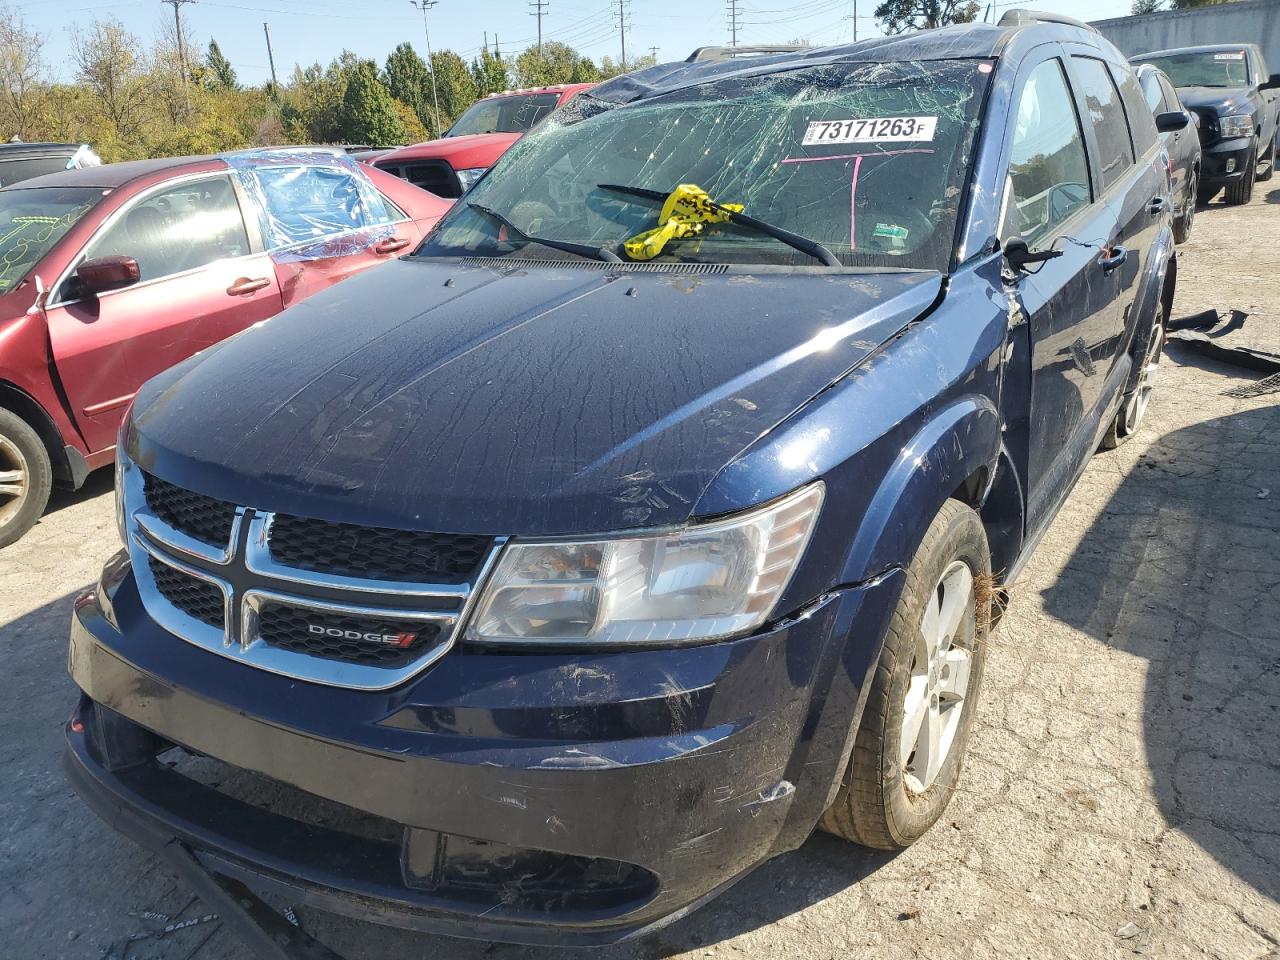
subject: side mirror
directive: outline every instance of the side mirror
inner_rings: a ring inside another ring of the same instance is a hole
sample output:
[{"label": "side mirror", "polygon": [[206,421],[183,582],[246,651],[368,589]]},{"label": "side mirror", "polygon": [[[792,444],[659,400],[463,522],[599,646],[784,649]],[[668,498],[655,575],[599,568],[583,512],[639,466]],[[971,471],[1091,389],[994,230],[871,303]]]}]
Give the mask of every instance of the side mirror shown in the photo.
[{"label": "side mirror", "polygon": [[107,256],[84,261],[76,268],[76,276],[83,288],[90,293],[97,294],[132,285],[140,280],[140,268],[135,258],[124,256]]},{"label": "side mirror", "polygon": [[1012,269],[1019,272],[1025,272],[1029,264],[1040,263],[1062,256],[1062,251],[1052,250],[1031,251],[1023,237],[1012,237],[1005,242],[1003,251],[1006,260]]},{"label": "side mirror", "polygon": [[1157,130],[1162,133],[1178,131],[1185,128],[1189,125],[1190,119],[1185,111],[1171,111],[1157,114],[1155,120]]},{"label": "side mirror", "polygon": [[1259,89],[1262,90],[1276,89],[1280,88],[1280,73],[1270,75],[1267,79],[1259,85]]}]

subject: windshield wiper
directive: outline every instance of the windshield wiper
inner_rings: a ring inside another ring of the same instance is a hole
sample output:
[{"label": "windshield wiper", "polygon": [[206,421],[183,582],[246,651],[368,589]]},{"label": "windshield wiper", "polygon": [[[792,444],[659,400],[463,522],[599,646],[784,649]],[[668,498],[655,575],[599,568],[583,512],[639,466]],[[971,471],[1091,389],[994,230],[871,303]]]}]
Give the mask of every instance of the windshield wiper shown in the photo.
[{"label": "windshield wiper", "polygon": [[[843,267],[841,261],[825,246],[819,242],[743,213],[737,212],[712,202],[713,207],[726,215],[731,222],[756,230],[810,256],[828,266]],[[596,184],[598,189],[660,202],[665,202],[670,194],[648,189],[614,184]]]},{"label": "windshield wiper", "polygon": [[485,206],[472,202],[467,202],[467,206],[505,226],[517,239],[570,253],[585,258],[609,262],[621,262],[621,258],[605,248],[530,235],[510,221],[507,217]]}]

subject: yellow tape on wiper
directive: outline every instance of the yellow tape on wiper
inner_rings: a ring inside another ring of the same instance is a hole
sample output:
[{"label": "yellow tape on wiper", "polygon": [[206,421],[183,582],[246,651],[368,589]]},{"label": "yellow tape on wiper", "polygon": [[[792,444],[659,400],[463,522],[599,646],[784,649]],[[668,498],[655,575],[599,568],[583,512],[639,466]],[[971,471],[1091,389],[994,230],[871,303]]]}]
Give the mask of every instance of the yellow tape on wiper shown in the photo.
[{"label": "yellow tape on wiper", "polygon": [[626,253],[632,260],[647,261],[659,255],[670,240],[691,238],[699,235],[707,224],[730,222],[729,212],[743,212],[743,205],[729,203],[719,204],[713,201],[704,189],[694,184],[680,184],[666,199],[659,214],[658,227],[642,232],[625,241],[623,245]]}]

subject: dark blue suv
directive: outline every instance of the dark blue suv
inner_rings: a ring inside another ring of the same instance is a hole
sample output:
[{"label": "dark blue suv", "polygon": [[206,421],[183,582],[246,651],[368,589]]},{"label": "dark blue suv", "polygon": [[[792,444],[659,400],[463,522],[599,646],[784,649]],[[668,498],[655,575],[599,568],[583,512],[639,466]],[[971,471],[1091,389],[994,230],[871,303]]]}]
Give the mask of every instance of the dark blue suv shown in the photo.
[{"label": "dark blue suv", "polygon": [[332,911],[413,928],[501,940],[590,944],[628,938],[682,914],[820,827],[861,844],[895,850],[920,839],[957,788],[997,606],[1094,451],[1132,436],[1147,408],[1175,277],[1167,165],[1141,92],[1123,55],[1085,25],[1012,12],[998,25],[967,25],[837,47],[738,57],[714,50],[602,84],[543,122],[466,194],[413,255],[352,279],[154,379],[139,392],[119,440],[119,523],[126,546],[73,612],[69,670],[83,694],[68,727],[70,777],[87,802],[121,829],[238,896],[266,888]]}]

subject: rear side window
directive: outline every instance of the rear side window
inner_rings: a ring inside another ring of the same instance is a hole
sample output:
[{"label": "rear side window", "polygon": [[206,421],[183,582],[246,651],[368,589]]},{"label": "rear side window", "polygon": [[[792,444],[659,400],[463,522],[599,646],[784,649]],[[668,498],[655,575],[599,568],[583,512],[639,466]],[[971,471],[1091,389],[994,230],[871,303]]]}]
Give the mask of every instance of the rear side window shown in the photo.
[{"label": "rear side window", "polygon": [[1001,237],[1022,236],[1033,248],[1041,241],[1051,239],[1057,227],[1091,200],[1086,152],[1076,110],[1059,59],[1050,59],[1036,66],[1029,76],[1019,99],[1012,141],[1009,172],[1002,219]]},{"label": "rear side window", "polygon": [[253,169],[253,175],[261,190],[267,213],[267,246],[271,249],[312,241],[391,222],[395,218],[376,191],[364,192],[354,175],[341,167],[317,166],[264,166]]},{"label": "rear side window", "polygon": [[1100,176],[1101,186],[1104,190],[1120,179],[1134,162],[1133,148],[1128,125],[1118,90],[1104,62],[1095,58],[1073,57],[1075,72],[1086,106],[1088,118],[1094,129],[1099,153]]}]

